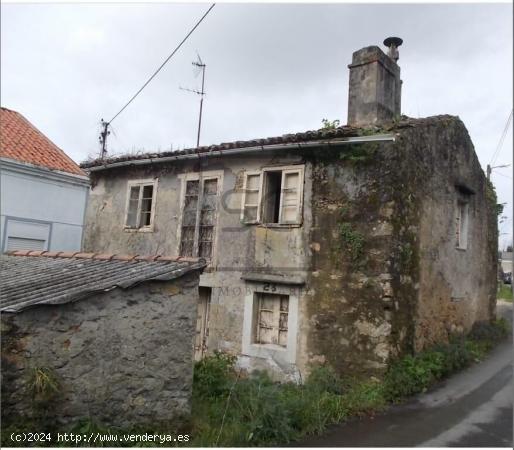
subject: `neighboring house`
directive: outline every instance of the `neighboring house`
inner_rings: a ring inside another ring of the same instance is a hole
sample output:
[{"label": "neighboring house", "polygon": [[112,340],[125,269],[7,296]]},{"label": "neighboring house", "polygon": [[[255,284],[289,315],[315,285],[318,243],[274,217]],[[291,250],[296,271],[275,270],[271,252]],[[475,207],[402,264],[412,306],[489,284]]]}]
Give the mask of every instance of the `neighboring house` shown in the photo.
[{"label": "neighboring house", "polygon": [[1,108],[0,119],[0,172],[1,196],[0,211],[1,215],[0,232],[1,252],[12,250],[53,250],[76,251],[80,250],[82,237],[84,216],[89,188],[89,180],[83,171],[61,150],[19,113],[5,108]]},{"label": "neighboring house", "polygon": [[[100,254],[16,251],[0,257],[0,270],[2,274],[2,288],[0,292],[0,306],[2,326],[2,422],[5,426],[14,422],[21,416],[30,418],[38,415],[43,407],[46,419],[64,423],[91,416],[103,423],[123,427],[146,423],[161,423],[190,414],[193,369],[192,352],[198,296],[198,278],[206,262],[194,259],[164,258]],[[34,390],[35,377],[43,378],[42,393]]]},{"label": "neighboring house", "polygon": [[494,194],[485,177],[464,124],[457,117],[442,116],[414,120],[400,115],[400,73],[394,46],[388,55],[375,45],[355,52],[350,67],[349,125],[270,138],[234,142],[180,151],[127,156],[87,162],[81,166],[91,174],[92,188],[86,216],[84,246],[89,251],[177,254],[205,258],[210,262],[200,279],[200,299],[197,324],[196,359],[216,349],[238,355],[238,364],[245,369],[264,369],[280,379],[302,379],[314,363],[328,363],[342,373],[383,370],[393,358],[447,340],[450,334],[469,330],[474,322],[491,320],[495,315],[497,236]]},{"label": "neighboring house", "polygon": [[503,273],[512,273],[512,268],[513,268],[512,264],[513,260],[513,252],[509,252],[505,251],[501,253],[501,260],[500,262]]}]

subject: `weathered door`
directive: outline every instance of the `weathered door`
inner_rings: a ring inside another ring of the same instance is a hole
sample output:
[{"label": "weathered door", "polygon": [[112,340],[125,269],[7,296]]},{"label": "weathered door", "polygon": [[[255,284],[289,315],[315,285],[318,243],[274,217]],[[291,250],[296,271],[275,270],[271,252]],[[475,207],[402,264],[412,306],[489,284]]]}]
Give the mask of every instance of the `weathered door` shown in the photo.
[{"label": "weathered door", "polygon": [[207,350],[207,343],[209,332],[209,315],[211,296],[211,288],[203,287],[199,287],[199,302],[197,316],[196,332],[194,354],[195,360],[198,361],[203,358]]}]

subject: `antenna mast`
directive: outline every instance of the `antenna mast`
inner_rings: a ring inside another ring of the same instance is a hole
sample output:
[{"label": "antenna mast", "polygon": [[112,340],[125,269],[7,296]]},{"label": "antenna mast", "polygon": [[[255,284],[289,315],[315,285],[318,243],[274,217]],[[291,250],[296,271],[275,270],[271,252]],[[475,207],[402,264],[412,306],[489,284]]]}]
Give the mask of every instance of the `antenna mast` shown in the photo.
[{"label": "antenna mast", "polygon": [[99,141],[101,145],[101,159],[103,160],[105,157],[107,153],[107,138],[110,134],[110,131],[108,131],[108,128],[110,124],[102,119],[101,120],[101,124],[103,128],[101,132],[100,133]]},{"label": "antenna mast", "polygon": [[201,91],[190,89],[180,87],[180,89],[186,91],[194,93],[200,96],[200,105],[198,125],[197,142],[196,146],[199,147],[200,145],[200,139],[202,119],[203,107],[203,103],[205,92],[204,88],[205,84],[205,73],[206,65],[202,61],[199,54],[198,57],[198,61],[191,63],[202,71],[202,76]]}]

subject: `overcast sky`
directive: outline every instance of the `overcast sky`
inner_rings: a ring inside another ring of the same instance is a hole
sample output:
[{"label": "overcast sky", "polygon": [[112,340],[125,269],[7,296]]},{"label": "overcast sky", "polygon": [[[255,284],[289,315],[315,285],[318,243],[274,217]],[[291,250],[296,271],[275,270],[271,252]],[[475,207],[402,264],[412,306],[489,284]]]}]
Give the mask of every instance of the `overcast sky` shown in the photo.
[{"label": "overcast sky", "polygon": [[[368,45],[381,45],[384,38],[393,35],[404,38],[399,61],[403,78],[402,112],[415,118],[447,113],[460,116],[468,128],[483,168],[490,162],[512,108],[512,6],[508,4],[428,5],[320,5],[218,4],[177,54],[141,94],[112,124],[114,132],[108,140],[109,153],[174,149],[195,146],[199,100],[195,94],[179,90],[179,86],[195,89],[200,88],[200,77],[195,77],[192,64],[198,51],[206,65],[206,90],[201,145],[277,135],[320,128],[322,118],[338,119],[345,124],[347,111],[348,66],[353,51]],[[111,119],[180,41],[209,6],[202,4],[1,4],[1,106],[19,111],[77,162],[98,154],[99,119]],[[493,178],[501,202],[508,202],[506,213],[509,219],[500,225],[502,244],[512,240],[512,167],[493,171]],[[512,164],[512,125],[495,164]]]}]

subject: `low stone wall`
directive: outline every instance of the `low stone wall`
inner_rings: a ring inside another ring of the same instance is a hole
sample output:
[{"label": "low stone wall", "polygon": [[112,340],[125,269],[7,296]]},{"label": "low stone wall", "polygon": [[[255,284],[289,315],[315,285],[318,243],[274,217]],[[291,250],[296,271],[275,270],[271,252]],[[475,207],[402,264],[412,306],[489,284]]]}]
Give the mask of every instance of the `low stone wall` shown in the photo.
[{"label": "low stone wall", "polygon": [[[21,416],[32,418],[42,417],[52,423],[67,423],[83,417],[90,417],[101,423],[120,426],[170,421],[189,414],[193,371],[193,344],[198,296],[198,272],[172,281],[160,282],[147,282],[128,290],[116,289],[106,293],[99,293],[83,300],[62,305],[38,306],[16,314],[2,314],[2,419],[5,424]],[[39,394],[33,385],[40,380],[45,388]]]}]

